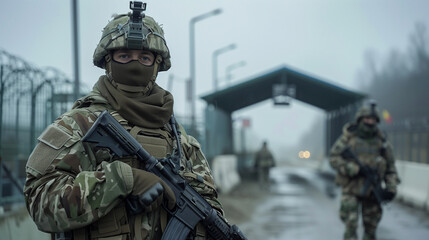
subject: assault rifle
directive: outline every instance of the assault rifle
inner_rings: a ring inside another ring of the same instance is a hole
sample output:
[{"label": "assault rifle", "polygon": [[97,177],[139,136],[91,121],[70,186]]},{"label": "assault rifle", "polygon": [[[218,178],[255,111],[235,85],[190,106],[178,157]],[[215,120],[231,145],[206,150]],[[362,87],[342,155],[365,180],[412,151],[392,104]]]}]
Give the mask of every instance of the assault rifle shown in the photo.
[{"label": "assault rifle", "polygon": [[346,148],[341,154],[342,157],[346,159],[352,159],[359,167],[359,173],[365,177],[364,187],[361,190],[361,195],[365,194],[370,186],[373,187],[372,191],[378,203],[382,204],[392,200],[393,197],[391,193],[384,189],[381,184],[381,180],[377,171],[377,170],[372,168],[368,166],[364,166],[361,162],[356,156],[350,149],[351,148]]},{"label": "assault rifle", "polygon": [[164,208],[171,216],[164,233],[161,239],[186,239],[190,231],[194,229],[198,222],[202,222],[206,229],[208,235],[217,240],[225,240],[229,239],[236,240],[245,240],[247,239],[236,225],[229,225],[206,200],[181,177],[178,172],[178,162],[171,158],[157,159],[146,151],[107,111],[103,111],[93,125],[82,139],[83,142],[95,143],[98,147],[105,147],[111,150],[112,153],[118,157],[136,155],[140,161],[144,162],[144,170],[153,173],[159,177],[173,190],[176,197],[176,206],[172,211],[165,207]]}]

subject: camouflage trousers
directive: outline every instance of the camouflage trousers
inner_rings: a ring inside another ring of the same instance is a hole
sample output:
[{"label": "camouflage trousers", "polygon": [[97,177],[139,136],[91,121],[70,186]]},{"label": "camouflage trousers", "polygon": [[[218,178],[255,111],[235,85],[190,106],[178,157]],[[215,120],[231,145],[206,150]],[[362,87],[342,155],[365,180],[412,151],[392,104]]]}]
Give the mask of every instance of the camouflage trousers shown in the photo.
[{"label": "camouflage trousers", "polygon": [[260,187],[264,188],[269,186],[269,174],[270,168],[264,167],[259,167],[258,170],[258,181],[260,185]]},{"label": "camouflage trousers", "polygon": [[360,212],[362,216],[364,230],[363,240],[376,240],[376,230],[377,226],[381,219],[382,215],[382,209],[380,205],[373,197],[363,198],[343,193],[341,198],[340,217],[345,225],[344,240],[357,240],[357,233],[358,223]]}]

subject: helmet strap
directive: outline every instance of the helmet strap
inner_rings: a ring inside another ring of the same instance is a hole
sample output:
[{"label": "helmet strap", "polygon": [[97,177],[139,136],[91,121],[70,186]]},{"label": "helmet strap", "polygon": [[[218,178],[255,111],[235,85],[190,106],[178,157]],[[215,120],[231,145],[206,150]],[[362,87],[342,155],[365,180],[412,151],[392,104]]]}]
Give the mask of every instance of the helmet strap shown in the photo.
[{"label": "helmet strap", "polygon": [[107,54],[104,58],[105,60],[104,66],[105,70],[106,77],[107,76],[112,82],[113,80],[113,79],[111,71],[111,65],[112,57],[112,53]]},{"label": "helmet strap", "polygon": [[147,85],[143,92],[146,96],[147,92],[149,95],[151,90],[155,84],[156,79],[158,74],[160,65],[162,61],[162,57],[160,55],[156,55],[155,61],[154,64],[153,74],[151,79],[149,83]]}]

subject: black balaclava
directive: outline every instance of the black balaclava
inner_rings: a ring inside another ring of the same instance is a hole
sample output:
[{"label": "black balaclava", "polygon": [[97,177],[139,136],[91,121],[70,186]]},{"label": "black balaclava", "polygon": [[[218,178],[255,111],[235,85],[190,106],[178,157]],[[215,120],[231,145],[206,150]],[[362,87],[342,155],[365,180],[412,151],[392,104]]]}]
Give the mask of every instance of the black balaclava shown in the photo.
[{"label": "black balaclava", "polygon": [[145,66],[136,60],[131,61],[127,63],[120,63],[112,59],[110,54],[106,61],[106,73],[112,83],[115,87],[126,95],[131,97],[132,95],[137,94],[138,96],[145,95],[149,94],[155,83],[159,68],[162,58],[160,55],[156,55],[153,65],[149,66]]}]

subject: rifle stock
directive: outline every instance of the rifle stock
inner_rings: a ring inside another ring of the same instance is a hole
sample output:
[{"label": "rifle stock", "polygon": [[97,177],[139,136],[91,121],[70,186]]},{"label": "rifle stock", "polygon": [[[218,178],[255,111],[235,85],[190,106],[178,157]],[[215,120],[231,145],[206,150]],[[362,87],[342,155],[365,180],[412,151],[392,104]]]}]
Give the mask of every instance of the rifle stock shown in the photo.
[{"label": "rifle stock", "polygon": [[175,209],[169,210],[165,207],[166,210],[171,216],[164,233],[162,239],[186,239],[190,231],[192,231],[199,222],[203,223],[209,236],[215,239],[232,239],[234,240],[247,239],[241,231],[234,225],[229,225],[205,199],[195,190],[178,174],[177,166],[180,162],[176,163],[170,158],[157,159],[148,153],[107,111],[103,111],[90,129],[82,139],[82,141],[97,144],[95,146],[109,148],[113,154],[119,157],[135,155],[144,163],[144,170],[153,173],[162,179],[174,192],[177,200]]}]

